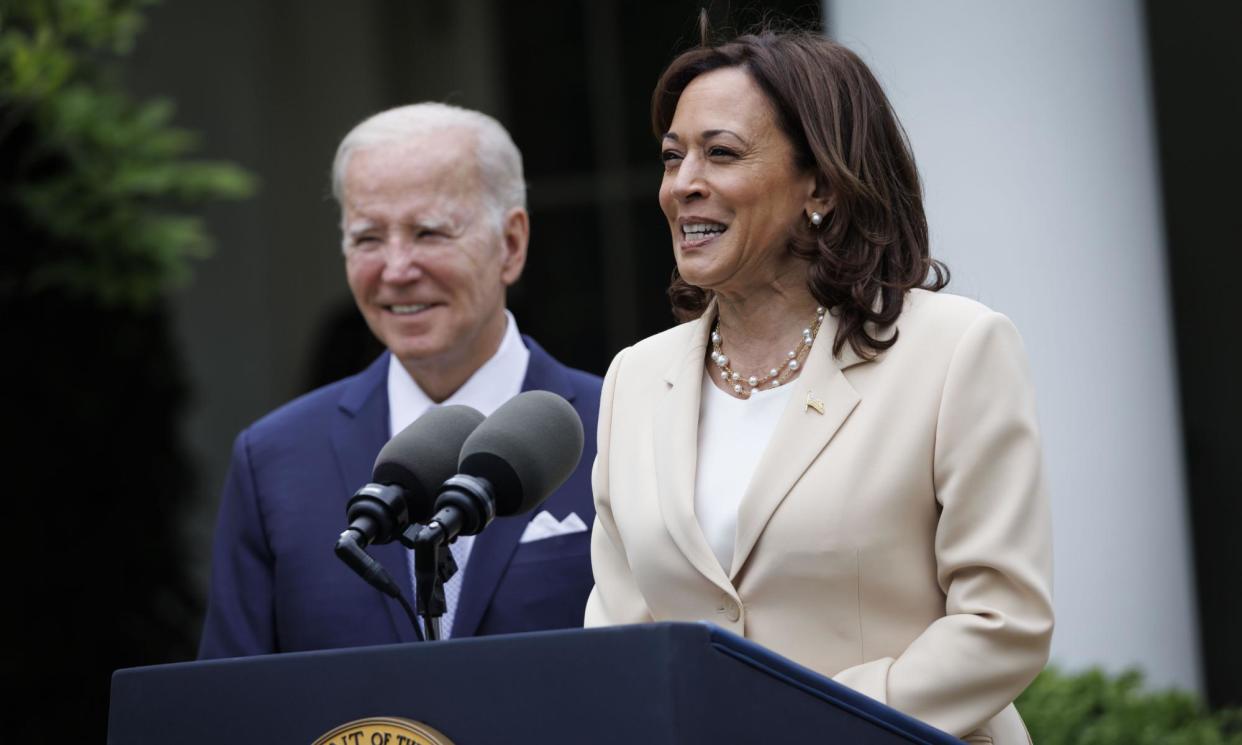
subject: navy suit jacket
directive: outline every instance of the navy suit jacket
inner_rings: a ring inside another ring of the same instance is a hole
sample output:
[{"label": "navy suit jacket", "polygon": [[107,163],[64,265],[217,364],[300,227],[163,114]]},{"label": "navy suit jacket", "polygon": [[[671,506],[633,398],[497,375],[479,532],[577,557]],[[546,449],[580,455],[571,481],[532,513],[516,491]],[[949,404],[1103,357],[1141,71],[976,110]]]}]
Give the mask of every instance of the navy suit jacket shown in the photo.
[{"label": "navy suit jacket", "polygon": [[[199,657],[210,658],[415,641],[415,634],[401,606],[360,579],[334,555],[334,545],[345,524],[345,505],[356,489],[369,482],[375,458],[389,437],[389,406],[386,381],[390,355],[386,352],[363,372],[311,392],[264,417],[238,436],[223,494],[214,542],[210,592]],[[522,390],[545,389],[568,399],[582,419],[585,441],[581,460],[569,480],[532,514],[497,519],[474,540],[452,628],[455,637],[581,626],[587,597],[593,585],[589,531],[522,543],[518,540],[531,517],[545,509],[560,521],[574,511],[588,527],[595,521],[590,472],[594,457],[601,378],[561,365],[528,337],[522,337],[531,353]],[[395,542],[369,549],[413,603],[406,548]]]}]

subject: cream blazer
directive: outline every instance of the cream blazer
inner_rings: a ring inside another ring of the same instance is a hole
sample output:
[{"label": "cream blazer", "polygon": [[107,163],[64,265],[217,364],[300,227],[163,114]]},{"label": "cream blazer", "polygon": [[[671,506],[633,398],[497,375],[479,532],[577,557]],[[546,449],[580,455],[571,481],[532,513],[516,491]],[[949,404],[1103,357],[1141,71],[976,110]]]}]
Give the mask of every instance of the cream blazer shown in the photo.
[{"label": "cream blazer", "polygon": [[604,379],[593,482],[597,516],[591,547],[596,585],[586,607],[586,626],[680,620],[709,620],[887,704],[969,741],[1016,745],[1030,740],[1012,702],[1045,665],[1052,631],[1050,517],[1044,485],[1033,391],[1020,337],[1008,318],[966,298],[917,290],[907,295],[894,346],[867,362],[846,346],[838,358],[830,354],[837,323],[829,314],[739,506],[733,566],[722,568],[702,533],[693,508],[701,381],[713,310],[619,352]]}]

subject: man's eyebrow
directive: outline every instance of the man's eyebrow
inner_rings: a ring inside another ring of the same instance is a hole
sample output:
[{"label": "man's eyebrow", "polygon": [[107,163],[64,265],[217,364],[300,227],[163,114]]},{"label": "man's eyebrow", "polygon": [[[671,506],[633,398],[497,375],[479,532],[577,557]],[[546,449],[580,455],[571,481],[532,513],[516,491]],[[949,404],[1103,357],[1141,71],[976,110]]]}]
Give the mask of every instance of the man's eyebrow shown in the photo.
[{"label": "man's eyebrow", "polygon": [[[460,220],[449,214],[441,214],[437,213],[424,215],[403,224],[418,230],[427,230],[439,232],[455,233],[460,231]],[[360,218],[343,226],[343,233],[351,239],[369,231],[384,228],[384,222],[369,218]]]},{"label": "man's eyebrow", "polygon": [[460,221],[449,215],[431,214],[411,222],[417,229],[447,232],[457,232]]},{"label": "man's eyebrow", "polygon": [[375,221],[367,219],[356,220],[345,225],[345,232],[350,235],[354,235],[374,228],[376,225]]}]

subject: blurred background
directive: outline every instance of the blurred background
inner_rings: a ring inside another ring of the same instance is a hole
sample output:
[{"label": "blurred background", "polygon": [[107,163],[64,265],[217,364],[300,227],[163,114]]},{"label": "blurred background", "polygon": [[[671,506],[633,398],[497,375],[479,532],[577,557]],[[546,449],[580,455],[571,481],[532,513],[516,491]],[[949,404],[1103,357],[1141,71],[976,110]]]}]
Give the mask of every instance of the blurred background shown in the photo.
[{"label": "blurred background", "polygon": [[[6,541],[6,691],[26,735],[44,731],[52,715],[62,736],[102,734],[112,669],[193,658],[201,621],[218,496],[234,436],[255,418],[305,391],[361,369],[379,351],[348,296],[328,175],[337,142],[355,123],[378,110],[418,100],[439,100],[487,111],[507,126],[525,157],[533,231],[528,268],[509,303],[522,328],[564,363],[602,374],[616,350],[673,324],[664,292],[672,265],[669,238],[655,199],[661,172],[649,120],[650,88],[673,54],[696,43],[698,2],[399,0],[176,0],[0,0],[0,347],[4,356],[3,460],[16,540]],[[1064,669],[1142,670],[1150,687],[1177,687],[1219,706],[1242,704],[1241,557],[1234,549],[1242,522],[1242,405],[1235,277],[1242,276],[1241,143],[1242,4],[1160,2],[827,0],[708,4],[716,28],[745,28],[770,16],[821,28],[862,55],[883,83],[910,137],[924,180],[933,250],[955,273],[948,291],[979,299],[1014,319],[1026,341],[1038,392],[1054,518],[1058,624],[1052,658]]]}]

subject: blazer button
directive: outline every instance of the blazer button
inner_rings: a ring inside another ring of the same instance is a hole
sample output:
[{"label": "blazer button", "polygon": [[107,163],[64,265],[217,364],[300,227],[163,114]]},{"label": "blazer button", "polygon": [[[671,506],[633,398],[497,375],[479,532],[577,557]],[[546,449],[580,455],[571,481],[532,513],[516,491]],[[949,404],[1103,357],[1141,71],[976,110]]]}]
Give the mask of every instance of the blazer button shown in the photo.
[{"label": "blazer button", "polygon": [[739,620],[741,612],[740,607],[728,594],[722,596],[720,601],[716,609],[717,613],[722,615],[731,622],[735,622]]}]

